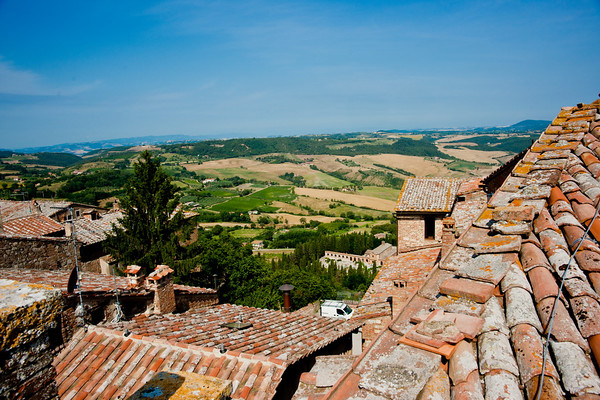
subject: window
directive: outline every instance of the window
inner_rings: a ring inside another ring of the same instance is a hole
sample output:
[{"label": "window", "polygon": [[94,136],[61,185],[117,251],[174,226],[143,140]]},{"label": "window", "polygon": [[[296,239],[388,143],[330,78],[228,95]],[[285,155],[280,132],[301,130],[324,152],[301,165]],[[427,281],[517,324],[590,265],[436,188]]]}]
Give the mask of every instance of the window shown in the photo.
[{"label": "window", "polygon": [[345,315],[344,311],[340,309],[337,309],[336,311],[338,315]]},{"label": "window", "polygon": [[425,227],[424,232],[425,239],[435,239],[435,217],[431,216],[425,216],[424,219],[424,223]]}]

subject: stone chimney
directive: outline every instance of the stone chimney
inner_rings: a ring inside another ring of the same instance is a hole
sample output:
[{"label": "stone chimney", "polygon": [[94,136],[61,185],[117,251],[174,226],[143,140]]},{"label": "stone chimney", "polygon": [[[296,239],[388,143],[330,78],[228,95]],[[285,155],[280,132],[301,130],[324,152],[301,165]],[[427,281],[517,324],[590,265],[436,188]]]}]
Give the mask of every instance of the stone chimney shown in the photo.
[{"label": "stone chimney", "polygon": [[158,265],[152,273],[148,276],[147,281],[150,289],[154,291],[154,314],[163,314],[175,311],[176,307],[173,284],[171,275],[173,271],[168,265]]},{"label": "stone chimney", "polygon": [[456,224],[454,218],[450,217],[447,217],[442,220],[443,229],[442,227],[442,238],[441,257],[444,258],[448,253],[450,249],[454,243],[456,239]]},{"label": "stone chimney", "polygon": [[136,265],[129,265],[125,270],[128,280],[128,289],[139,289],[143,287],[144,281],[144,277],[141,272],[141,267]]},{"label": "stone chimney", "polygon": [[73,233],[74,227],[73,221],[68,221],[64,223],[65,232],[65,236],[67,237],[71,237]]}]

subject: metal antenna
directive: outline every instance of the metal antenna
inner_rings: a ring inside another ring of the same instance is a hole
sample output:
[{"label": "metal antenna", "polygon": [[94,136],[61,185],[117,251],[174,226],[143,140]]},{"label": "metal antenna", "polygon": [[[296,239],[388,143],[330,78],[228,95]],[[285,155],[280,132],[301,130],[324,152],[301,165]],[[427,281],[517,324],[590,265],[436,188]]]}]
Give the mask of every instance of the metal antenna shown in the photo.
[{"label": "metal antenna", "polygon": [[112,321],[113,323],[117,323],[121,321],[123,318],[124,314],[121,307],[118,294],[118,290],[115,272],[114,268],[114,264],[111,268],[113,277],[115,291],[116,303],[116,314]]},{"label": "metal antenna", "polygon": [[[73,207],[69,205],[69,211],[71,216],[71,220],[70,222],[72,226],[72,230],[71,234],[74,252],[75,265],[77,273],[77,285],[81,311],[80,310],[81,315],[84,311],[83,306],[82,292],[81,285],[82,285],[81,278],[81,273],[79,268],[77,251],[76,234],[74,219]],[[81,316],[83,321],[83,315]]]},{"label": "metal antenna", "polygon": [[78,259],[77,245],[76,240],[76,233],[75,228],[73,206],[69,206],[67,207],[50,207],[52,208],[64,210],[64,209],[68,209],[68,210],[72,219],[67,223],[71,223],[72,227],[71,234],[74,254],[75,268],[77,275],[77,285],[79,300],[79,305],[75,311],[75,316],[80,317],[84,325],[84,318],[83,318],[85,314],[83,304],[82,292],[81,285],[82,287],[81,273],[79,268]]}]

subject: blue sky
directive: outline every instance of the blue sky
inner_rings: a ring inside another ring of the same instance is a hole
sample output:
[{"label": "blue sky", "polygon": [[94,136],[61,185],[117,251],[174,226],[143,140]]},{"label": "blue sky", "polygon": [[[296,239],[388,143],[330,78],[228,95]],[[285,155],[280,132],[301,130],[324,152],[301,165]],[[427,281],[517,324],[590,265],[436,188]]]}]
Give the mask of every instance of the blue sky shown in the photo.
[{"label": "blue sky", "polygon": [[300,1],[146,1],[56,1],[0,0],[0,148],[17,148],[135,136],[179,134],[227,137],[305,134],[398,129],[508,125],[524,119],[552,119],[562,106],[596,100],[600,87],[598,39],[600,35],[600,1]]}]

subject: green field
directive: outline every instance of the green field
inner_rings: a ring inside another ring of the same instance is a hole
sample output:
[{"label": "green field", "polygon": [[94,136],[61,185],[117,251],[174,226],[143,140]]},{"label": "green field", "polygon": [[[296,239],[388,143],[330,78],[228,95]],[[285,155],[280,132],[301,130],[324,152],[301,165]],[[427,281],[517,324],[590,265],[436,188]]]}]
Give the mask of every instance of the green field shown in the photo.
[{"label": "green field", "polygon": [[275,212],[279,209],[268,204],[274,201],[289,202],[293,201],[296,197],[291,186],[271,186],[264,189],[260,190],[245,197],[235,197],[223,203],[215,205],[211,209],[215,211],[225,211],[230,212],[234,211],[245,212],[253,210],[258,210],[262,212]]},{"label": "green field", "polygon": [[234,237],[248,239],[253,239],[257,236],[261,234],[266,230],[264,229],[239,229],[231,232],[231,235]]},{"label": "green field", "polygon": [[217,204],[210,209],[216,211],[237,212],[245,212],[253,210],[257,210],[266,205],[266,201],[262,199],[258,198],[251,198],[248,196],[246,197],[237,197],[229,200],[223,203]]},{"label": "green field", "polygon": [[246,197],[261,199],[269,201],[279,201],[286,202],[293,201],[296,197],[292,186],[271,186],[251,194]]},{"label": "green field", "polygon": [[357,194],[384,199],[384,200],[388,200],[397,201],[400,191],[395,188],[384,187],[372,186],[365,186],[361,189],[356,191]]}]

